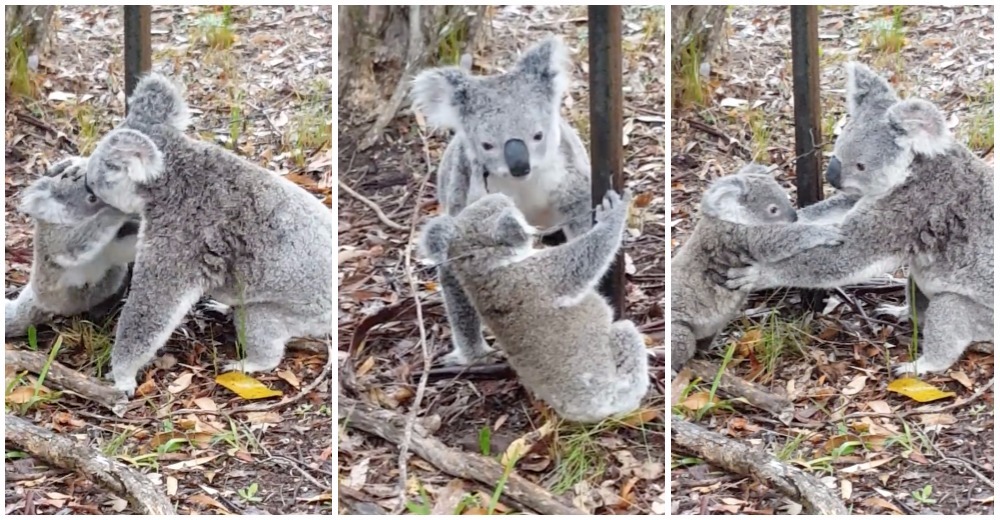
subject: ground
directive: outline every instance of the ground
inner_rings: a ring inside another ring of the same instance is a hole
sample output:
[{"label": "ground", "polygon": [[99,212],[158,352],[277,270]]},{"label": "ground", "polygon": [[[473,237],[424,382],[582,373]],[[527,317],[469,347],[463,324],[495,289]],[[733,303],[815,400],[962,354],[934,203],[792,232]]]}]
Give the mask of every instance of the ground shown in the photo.
[{"label": "ground", "polygon": [[[418,293],[410,291],[404,252],[414,243],[410,222],[421,224],[437,212],[433,175],[448,138],[442,133],[426,135],[410,111],[404,111],[388,128],[381,143],[364,152],[356,144],[372,120],[342,107],[339,114],[339,173],[346,185],[376,204],[402,231],[380,221],[372,208],[340,189],[338,201],[339,360],[343,395],[405,414],[412,408],[423,363],[414,297],[420,300],[430,355],[437,357],[449,349],[449,332],[434,272],[412,263]],[[644,201],[642,231],[626,240],[624,248],[629,258],[626,318],[633,319],[654,346],[663,346],[665,249],[664,8],[625,8],[624,52],[625,184]],[[515,472],[568,502],[596,513],[647,514],[664,505],[663,357],[651,363],[652,386],[641,411],[619,424],[608,421],[590,429],[561,423],[555,432],[527,441],[533,449],[515,465]],[[399,503],[398,447],[345,424],[339,430],[338,448],[340,485],[342,513],[403,510],[449,513],[483,511],[497,486],[456,479],[417,457],[409,458],[406,503]],[[544,405],[532,401],[513,375],[493,373],[477,379],[465,374],[430,381],[420,406],[421,423],[450,448],[495,457],[554,417]],[[573,54],[572,84],[562,112],[589,142],[585,8],[509,7],[489,10],[491,34],[486,52],[474,56],[478,75],[509,67],[520,51],[552,31],[563,36]],[[525,510],[502,496],[498,511]]]},{"label": "ground", "polygon": [[[736,321],[728,331],[736,341],[736,356],[727,370],[777,393],[787,392],[795,403],[795,415],[788,424],[739,402],[728,401],[696,422],[754,445],[788,463],[810,470],[835,491],[855,513],[883,513],[993,514],[994,420],[992,387],[978,396],[974,392],[992,384],[993,355],[969,352],[946,374],[924,376],[925,382],[954,394],[957,406],[938,413],[909,413],[921,404],[888,390],[888,363],[906,356],[913,329],[908,322],[872,316],[875,305],[902,301],[904,271],[895,278],[843,289],[869,318],[859,315],[854,306],[837,299],[813,318],[805,318],[797,290],[755,295],[747,306],[748,318]],[[692,83],[692,74],[681,72],[672,77],[675,100],[671,116],[671,248],[682,245],[694,225],[700,195],[710,180],[734,171],[749,160],[782,166],[778,179],[794,193],[794,150],[789,11],[778,7],[732,7],[728,50],[710,72],[703,107],[679,91]],[[843,63],[849,59],[862,61],[890,80],[901,95],[924,97],[942,108],[953,132],[989,163],[993,162],[993,101],[994,31],[992,7],[826,7],[820,9],[822,143],[831,143],[845,113]],[[769,513],[788,505],[775,491],[746,478],[727,475],[675,451],[671,458],[672,513]],[[674,411],[692,418],[708,399],[709,383],[687,386]],[[699,356],[719,362],[726,342]],[[688,63],[684,71],[700,71]]]},{"label": "ground", "polygon": [[[172,337],[159,368],[147,372],[139,407],[120,418],[79,397],[42,391],[40,399],[33,398],[34,375],[23,376],[8,366],[6,411],[83,441],[109,456],[151,475],[165,490],[179,513],[211,513],[332,514],[332,391],[327,379],[294,403],[255,414],[226,412],[247,402],[212,381],[219,361],[233,358],[236,333],[230,319],[198,307]],[[241,156],[288,177],[331,203],[332,155],[332,7],[235,7],[231,9],[204,7],[154,7],[152,11],[153,68],[183,80],[194,117],[192,134],[232,149]],[[27,283],[32,257],[32,224],[16,211],[19,191],[39,176],[47,165],[66,155],[89,153],[102,135],[120,121],[124,113],[122,13],[120,7],[59,7],[53,52],[41,56],[34,71],[17,75],[9,71],[5,115],[5,274],[8,298]],[[5,455],[5,514],[109,514],[135,511],[77,474],[46,466],[8,443]],[[76,318],[39,328],[37,346],[45,351],[61,336],[62,342],[56,360],[91,375],[104,371],[115,319],[95,324]],[[321,376],[328,359],[323,344],[289,351],[277,372],[259,375],[260,382],[291,397]],[[8,341],[7,348],[33,348],[25,341]]]}]

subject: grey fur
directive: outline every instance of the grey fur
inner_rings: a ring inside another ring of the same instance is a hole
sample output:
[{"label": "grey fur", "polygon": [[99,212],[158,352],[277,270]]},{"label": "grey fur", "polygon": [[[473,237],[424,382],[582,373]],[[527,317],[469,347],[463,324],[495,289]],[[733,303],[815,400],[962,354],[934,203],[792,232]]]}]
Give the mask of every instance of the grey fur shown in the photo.
[{"label": "grey fur", "polygon": [[641,335],[630,320],[613,321],[612,310],[595,289],[620,247],[626,220],[628,201],[610,191],[597,211],[597,224],[587,233],[560,246],[539,250],[531,250],[533,230],[511,199],[504,194],[492,194],[479,199],[457,215],[441,215],[428,222],[421,235],[420,248],[424,256],[450,262],[451,270],[486,322],[525,387],[547,403],[561,416],[573,421],[596,422],[613,415],[632,411],[639,406],[648,386],[647,352]]},{"label": "grey fur", "polygon": [[848,63],[848,103],[850,122],[836,142],[835,152],[839,165],[830,181],[835,187],[863,196],[841,225],[845,238],[843,245],[809,250],[781,262],[729,269],[729,287],[762,289],[783,286],[828,288],[857,282],[907,264],[912,278],[928,300],[923,315],[923,354],[915,361],[897,366],[895,372],[921,374],[946,370],[958,360],[970,342],[993,341],[993,169],[950,135],[941,114],[932,103],[919,99],[899,100],[887,82],[862,65]]},{"label": "grey fur", "polygon": [[71,157],[54,164],[44,175],[25,189],[19,210],[34,219],[33,259],[29,281],[14,300],[5,300],[5,338],[25,335],[29,326],[43,324],[58,316],[69,316],[88,311],[118,294],[123,288],[127,273],[127,265],[135,258],[136,224],[134,218],[103,203],[87,191],[84,180],[87,158]]},{"label": "grey fur", "polygon": [[[713,274],[718,265],[724,266],[740,259],[750,258],[762,262],[778,262],[799,252],[822,246],[840,244],[841,237],[835,226],[822,226],[796,222],[798,218],[785,190],[760,165],[749,164],[735,174],[718,179],[705,192],[702,202],[702,215],[693,232],[671,261],[671,369],[676,372],[699,350],[707,348],[715,337],[736,315],[745,302],[749,291],[729,289],[716,283]],[[847,202],[842,200],[824,205],[827,211],[835,211]],[[824,214],[814,209],[809,214],[810,218],[820,219]]]},{"label": "grey fur", "polygon": [[[165,123],[146,123],[155,119],[136,113],[100,141],[87,167],[87,184],[100,198],[123,211],[141,213],[142,219],[131,290],[121,314],[111,358],[112,374],[116,388],[130,394],[136,386],[136,372],[152,359],[200,296],[208,295],[225,305],[242,306],[237,326],[246,333],[246,360],[225,364],[224,370],[267,371],[280,364],[287,339],[298,336],[322,336],[330,333],[332,310],[332,212],[316,198],[297,185],[215,145],[186,137],[170,120]],[[144,107],[174,107],[169,110],[178,113],[184,102],[177,91],[162,84],[167,79],[152,75],[139,83],[130,104],[134,112]]]},{"label": "grey fur", "polygon": [[[504,193],[512,198],[529,223],[540,228],[561,228],[569,240],[586,232],[592,223],[585,215],[591,211],[590,164],[587,151],[574,128],[560,114],[560,106],[570,80],[567,49],[558,37],[549,37],[526,51],[509,73],[488,76],[470,76],[471,60],[463,60],[462,66],[427,69],[413,79],[411,96],[415,108],[424,114],[431,126],[452,129],[455,133],[444,153],[437,173],[437,192],[440,205],[448,215],[454,216],[487,193]],[[443,358],[446,364],[467,364],[491,351],[483,338],[479,317],[447,266],[438,270],[455,348]],[[530,163],[530,172],[520,178],[512,175],[510,156],[524,158],[525,154]],[[508,144],[520,153],[505,153]]]}]

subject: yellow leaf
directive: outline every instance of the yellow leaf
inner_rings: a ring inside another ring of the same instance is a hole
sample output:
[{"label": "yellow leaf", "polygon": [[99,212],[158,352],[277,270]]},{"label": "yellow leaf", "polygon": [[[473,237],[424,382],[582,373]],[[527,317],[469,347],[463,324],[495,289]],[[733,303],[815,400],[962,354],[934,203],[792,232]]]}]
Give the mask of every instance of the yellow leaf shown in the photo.
[{"label": "yellow leaf", "polygon": [[[690,410],[695,411],[699,410],[707,404],[709,403],[709,392],[697,392],[690,395],[681,405]],[[713,399],[713,403],[718,403],[719,399],[717,397]]]},{"label": "yellow leaf", "polygon": [[546,437],[555,430],[553,421],[548,421],[539,428],[513,441],[508,447],[502,456],[500,461],[502,465],[506,466],[509,461],[515,462],[530,451],[535,444]]},{"label": "yellow leaf", "polygon": [[217,383],[235,393],[244,399],[251,400],[283,395],[281,391],[270,389],[254,378],[247,375],[241,372],[229,372],[215,377]]},{"label": "yellow leaf", "polygon": [[908,397],[918,402],[924,403],[955,396],[955,392],[944,392],[918,379],[908,377],[892,381],[888,386],[888,390]]},{"label": "yellow leaf", "polygon": [[[29,386],[23,386],[15,388],[15,389],[6,395],[6,402],[13,404],[24,404],[32,401],[35,397],[35,391],[33,387]],[[43,396],[49,392],[46,390],[40,389],[37,396]]]}]

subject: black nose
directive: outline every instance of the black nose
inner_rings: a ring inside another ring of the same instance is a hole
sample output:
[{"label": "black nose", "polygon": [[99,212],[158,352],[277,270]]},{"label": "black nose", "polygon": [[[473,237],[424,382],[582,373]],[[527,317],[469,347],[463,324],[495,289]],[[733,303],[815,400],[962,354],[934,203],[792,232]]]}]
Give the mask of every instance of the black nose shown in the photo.
[{"label": "black nose", "polygon": [[524,142],[518,139],[507,140],[504,146],[504,157],[507,165],[511,173],[514,177],[522,177],[530,174],[530,165],[529,152]]},{"label": "black nose", "polygon": [[841,189],[841,161],[836,157],[832,157],[827,167],[826,176],[829,183],[837,189]]}]

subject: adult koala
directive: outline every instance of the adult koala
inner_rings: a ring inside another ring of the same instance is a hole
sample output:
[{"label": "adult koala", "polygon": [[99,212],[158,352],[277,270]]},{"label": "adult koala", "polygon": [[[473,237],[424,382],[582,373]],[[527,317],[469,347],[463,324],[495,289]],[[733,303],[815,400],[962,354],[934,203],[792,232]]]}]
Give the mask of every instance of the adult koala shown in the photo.
[{"label": "adult koala", "polygon": [[[464,208],[489,193],[502,193],[510,197],[532,226],[543,228],[560,226],[568,241],[583,234],[592,226],[586,215],[591,211],[590,168],[588,154],[577,133],[561,115],[559,108],[569,83],[567,50],[560,39],[551,36],[526,51],[508,73],[488,76],[473,76],[468,73],[468,65],[427,69],[413,79],[412,96],[415,108],[426,116],[430,126],[452,129],[455,134],[444,153],[437,173],[437,192],[440,205],[448,215],[455,216]],[[491,351],[482,335],[480,318],[452,271],[444,264],[438,272],[452,334],[453,350],[443,358],[446,364],[468,364]]]},{"label": "adult koala", "polygon": [[195,302],[206,293],[225,305],[240,306],[247,359],[223,365],[225,370],[262,371],[273,369],[282,359],[286,342],[292,337],[325,335],[331,333],[332,301],[332,211],[304,189],[216,145],[187,137],[180,129],[185,127],[189,112],[179,90],[168,78],[153,73],[140,80],[130,101],[130,113],[123,123],[103,137],[87,163],[86,180],[89,191],[120,211],[142,215],[130,293],[122,311],[111,356],[111,374],[117,388],[129,394],[135,389],[137,371],[154,357]]},{"label": "adult koala", "polygon": [[889,84],[863,65],[849,62],[847,92],[849,122],[835,144],[834,158],[827,169],[827,178],[834,187],[862,197],[841,223],[844,244],[807,250],[783,261],[729,269],[727,287],[762,289],[784,286],[827,288],[861,281],[907,264],[913,281],[928,301],[923,314],[923,355],[914,361],[896,366],[895,373],[922,373],[943,371],[955,363],[970,343],[993,340],[994,277],[993,240],[994,234],[993,169],[951,136],[941,113],[932,103],[919,99],[899,100]]}]

